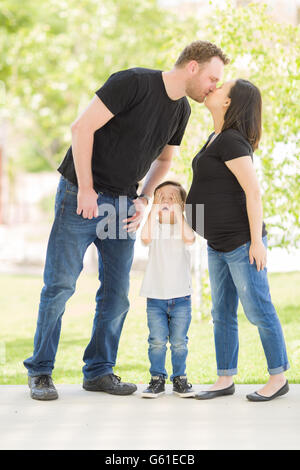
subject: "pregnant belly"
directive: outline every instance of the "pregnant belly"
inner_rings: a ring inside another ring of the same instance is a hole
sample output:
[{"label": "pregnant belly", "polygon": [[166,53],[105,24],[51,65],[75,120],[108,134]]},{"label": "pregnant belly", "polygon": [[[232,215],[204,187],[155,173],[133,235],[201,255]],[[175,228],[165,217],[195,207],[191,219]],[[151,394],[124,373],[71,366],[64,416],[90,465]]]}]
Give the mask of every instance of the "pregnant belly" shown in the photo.
[{"label": "pregnant belly", "polygon": [[197,203],[193,198],[193,203],[188,197],[186,207],[186,212],[187,220],[194,230],[205,238],[210,239],[216,235],[238,232],[248,230],[249,225],[246,208],[246,203],[244,194],[239,193],[223,194],[204,194],[202,195],[198,193],[197,198]]}]

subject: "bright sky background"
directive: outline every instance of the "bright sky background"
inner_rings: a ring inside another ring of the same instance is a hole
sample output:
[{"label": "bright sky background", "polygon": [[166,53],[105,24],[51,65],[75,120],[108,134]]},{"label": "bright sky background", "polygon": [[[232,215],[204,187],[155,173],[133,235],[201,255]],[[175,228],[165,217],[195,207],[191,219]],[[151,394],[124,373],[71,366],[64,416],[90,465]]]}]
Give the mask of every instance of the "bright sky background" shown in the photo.
[{"label": "bright sky background", "polygon": [[[172,5],[182,3],[184,3],[184,0],[159,0],[159,3],[164,6]],[[213,4],[211,5],[216,5],[221,6],[226,4],[226,0],[214,0],[210,2]],[[199,0],[185,0],[188,1],[190,3],[199,3]],[[207,3],[209,3],[209,0],[207,0]]]}]

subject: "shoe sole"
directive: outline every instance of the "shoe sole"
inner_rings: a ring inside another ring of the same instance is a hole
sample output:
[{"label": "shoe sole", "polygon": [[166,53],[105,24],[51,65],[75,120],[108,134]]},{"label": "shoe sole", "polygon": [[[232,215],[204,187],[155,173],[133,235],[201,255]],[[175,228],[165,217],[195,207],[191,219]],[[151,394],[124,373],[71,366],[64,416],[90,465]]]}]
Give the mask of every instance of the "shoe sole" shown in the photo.
[{"label": "shoe sole", "polygon": [[195,399],[200,400],[208,400],[212,399],[219,398],[227,396],[231,396],[234,395],[234,391],[233,393],[228,393],[216,394],[206,394],[202,396],[199,396],[195,395]]},{"label": "shoe sole", "polygon": [[32,394],[30,395],[32,399],[42,401],[50,401],[58,399],[58,395],[56,396],[49,397],[49,396],[47,397],[43,396],[45,397],[40,396],[42,397],[34,396]]},{"label": "shoe sole", "polygon": [[196,394],[196,392],[190,392],[182,393],[174,391],[173,390],[173,394],[175,394],[179,396],[180,397],[185,398],[194,397]]},{"label": "shoe sole", "polygon": [[130,391],[120,391],[116,392],[115,390],[105,390],[97,388],[83,386],[83,389],[87,391],[96,392],[100,392],[107,393],[113,395],[125,396],[133,394],[137,389]]},{"label": "shoe sole", "polygon": [[256,402],[263,402],[272,401],[272,400],[285,395],[289,392],[289,387],[287,383],[284,387],[272,396],[270,397],[265,397],[258,394],[257,396],[254,394],[246,395],[246,397],[249,401]]},{"label": "shoe sole", "polygon": [[162,395],[166,393],[164,392],[160,392],[155,394],[153,393],[141,393],[141,397],[144,398],[148,398],[153,399],[157,398]]},{"label": "shoe sole", "polygon": [[216,390],[211,390],[205,391],[195,394],[195,399],[200,400],[205,400],[217,398],[224,396],[229,396],[234,394],[235,392],[235,384],[233,383],[232,385],[224,389]]}]

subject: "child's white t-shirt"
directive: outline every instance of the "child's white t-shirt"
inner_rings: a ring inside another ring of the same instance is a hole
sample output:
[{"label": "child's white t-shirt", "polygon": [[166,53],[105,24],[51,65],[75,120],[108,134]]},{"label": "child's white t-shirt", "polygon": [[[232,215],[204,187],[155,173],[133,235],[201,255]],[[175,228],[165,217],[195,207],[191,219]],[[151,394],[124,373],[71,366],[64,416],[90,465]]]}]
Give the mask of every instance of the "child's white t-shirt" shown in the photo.
[{"label": "child's white t-shirt", "polygon": [[157,220],[154,229],[153,238],[149,245],[149,253],[148,260],[140,292],[140,296],[159,299],[168,299],[186,296],[192,294],[191,259],[191,245],[186,245],[181,237],[181,232],[182,226],[180,223],[170,224],[162,224]]}]

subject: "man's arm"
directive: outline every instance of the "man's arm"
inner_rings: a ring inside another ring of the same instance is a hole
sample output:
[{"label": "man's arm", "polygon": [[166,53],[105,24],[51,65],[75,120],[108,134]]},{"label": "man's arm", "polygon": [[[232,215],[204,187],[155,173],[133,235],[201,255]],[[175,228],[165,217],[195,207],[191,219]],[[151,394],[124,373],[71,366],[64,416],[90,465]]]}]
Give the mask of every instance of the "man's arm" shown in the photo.
[{"label": "man's arm", "polygon": [[72,137],[72,150],[76,174],[78,182],[78,199],[77,214],[87,218],[91,219],[98,216],[97,195],[93,188],[93,180],[91,164],[93,143],[94,137],[94,132],[105,125],[114,116],[111,112],[96,95],[83,112],[71,125]]},{"label": "man's arm", "polygon": [[[152,164],[148,172],[143,185],[141,193],[143,193],[150,197],[153,196],[155,187],[162,182],[163,178],[167,173],[169,171],[176,146],[166,145],[161,153],[157,158]],[[131,217],[122,221],[127,224],[123,227],[129,232],[135,232],[139,227],[143,219],[145,210],[147,203],[146,199],[142,198],[138,198],[134,200],[134,202],[136,213]]]},{"label": "man's arm", "polygon": [[171,166],[172,159],[174,155],[175,151],[177,147],[172,145],[166,145],[161,153],[157,158],[152,164],[148,172],[141,192],[151,197],[153,196],[154,190],[157,185],[161,183],[164,177],[168,172]]}]

